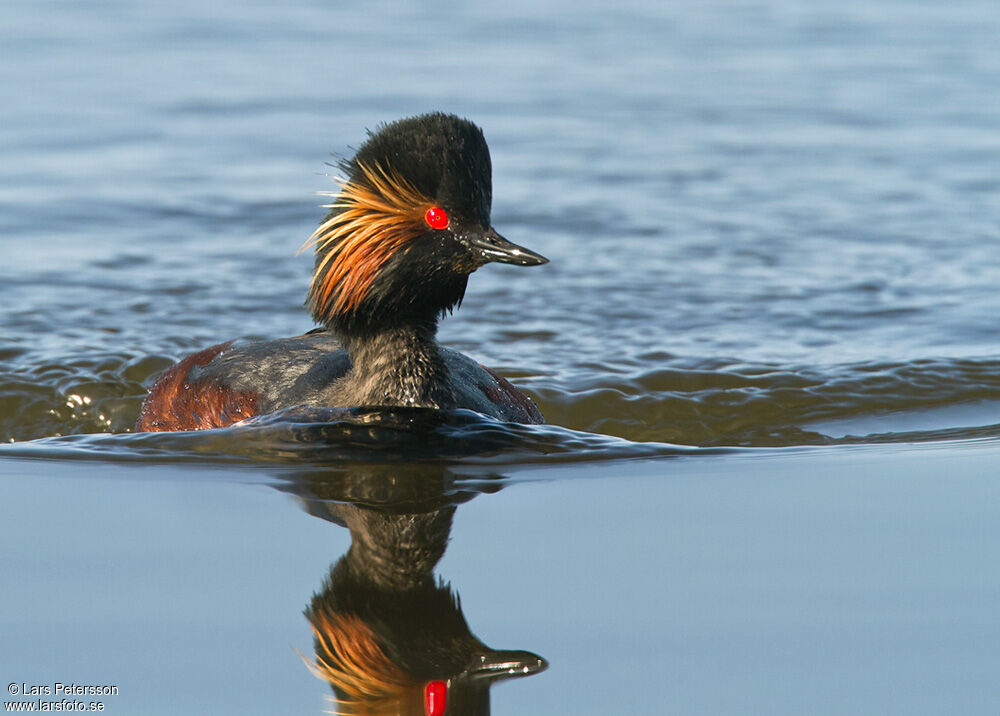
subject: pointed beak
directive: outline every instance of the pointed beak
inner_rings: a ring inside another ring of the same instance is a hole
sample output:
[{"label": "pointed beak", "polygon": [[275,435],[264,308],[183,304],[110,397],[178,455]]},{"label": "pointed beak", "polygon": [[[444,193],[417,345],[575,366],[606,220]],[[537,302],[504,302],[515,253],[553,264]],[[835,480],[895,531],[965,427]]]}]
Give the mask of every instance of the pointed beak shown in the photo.
[{"label": "pointed beak", "polygon": [[547,668],[548,664],[545,659],[531,652],[518,650],[508,651],[491,651],[475,656],[463,675],[474,680],[508,678],[529,675],[540,672]]},{"label": "pointed beak", "polygon": [[526,248],[517,245],[507,240],[490,227],[484,233],[475,235],[469,239],[469,245],[479,256],[484,263],[497,262],[525,266],[531,266],[544,264],[548,262],[547,258]]}]

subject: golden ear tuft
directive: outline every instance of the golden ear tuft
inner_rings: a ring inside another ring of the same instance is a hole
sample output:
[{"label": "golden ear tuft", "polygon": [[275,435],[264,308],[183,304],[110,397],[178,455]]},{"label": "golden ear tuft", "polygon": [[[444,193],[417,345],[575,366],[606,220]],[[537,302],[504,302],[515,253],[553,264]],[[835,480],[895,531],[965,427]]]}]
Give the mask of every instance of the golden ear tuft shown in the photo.
[{"label": "golden ear tuft", "polygon": [[433,204],[432,200],[424,196],[402,177],[390,170],[359,164],[360,178],[356,181],[338,180],[342,188],[333,203],[323,207],[339,211],[320,225],[300,250],[315,246],[317,254],[322,254],[315,268],[308,296],[315,317],[327,319],[352,311],[358,307],[382,267],[390,257],[426,230],[424,214]]}]

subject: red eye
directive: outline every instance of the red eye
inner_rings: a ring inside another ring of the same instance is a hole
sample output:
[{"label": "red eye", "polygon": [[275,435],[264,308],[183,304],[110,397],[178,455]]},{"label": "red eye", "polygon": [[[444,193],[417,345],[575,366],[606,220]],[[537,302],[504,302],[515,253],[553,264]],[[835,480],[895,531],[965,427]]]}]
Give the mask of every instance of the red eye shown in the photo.
[{"label": "red eye", "polygon": [[424,690],[424,709],[426,716],[443,716],[447,703],[447,683],[443,681],[431,681],[426,684]]},{"label": "red eye", "polygon": [[448,228],[449,224],[449,217],[444,209],[437,207],[430,207],[425,214],[425,220],[430,227],[437,230],[442,230]]}]

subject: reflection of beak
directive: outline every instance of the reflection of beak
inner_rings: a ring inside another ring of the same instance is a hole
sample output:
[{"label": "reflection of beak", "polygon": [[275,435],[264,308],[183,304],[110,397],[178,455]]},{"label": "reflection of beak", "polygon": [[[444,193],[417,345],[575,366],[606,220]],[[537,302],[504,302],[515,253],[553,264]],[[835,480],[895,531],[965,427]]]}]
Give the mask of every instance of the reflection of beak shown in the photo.
[{"label": "reflection of beak", "polygon": [[547,258],[526,248],[517,245],[507,240],[490,227],[484,233],[476,235],[468,239],[469,244],[485,263],[490,262],[497,262],[525,266],[531,266],[543,264],[548,262]]},{"label": "reflection of beak", "polygon": [[474,680],[485,679],[497,679],[531,675],[542,671],[549,665],[542,657],[527,651],[513,650],[511,651],[493,651],[475,656],[461,676]]}]

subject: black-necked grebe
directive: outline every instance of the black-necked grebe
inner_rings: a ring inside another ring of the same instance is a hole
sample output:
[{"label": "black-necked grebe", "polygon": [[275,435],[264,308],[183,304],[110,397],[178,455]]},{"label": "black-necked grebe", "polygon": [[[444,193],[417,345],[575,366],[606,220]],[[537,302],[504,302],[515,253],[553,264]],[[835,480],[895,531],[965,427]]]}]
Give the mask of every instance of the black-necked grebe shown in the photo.
[{"label": "black-necked grebe", "polygon": [[140,431],[198,430],[226,426],[250,417],[302,404],[327,407],[406,406],[446,409],[466,408],[509,422],[544,423],[534,402],[499,375],[462,354],[439,346],[435,337],[439,318],[461,302],[471,273],[489,261],[529,266],[547,263],[547,258],[503,239],[491,226],[491,159],[482,131],[473,123],[452,115],[434,113],[392,122],[371,135],[352,159],[341,164],[345,177],[326,218],[313,235],[316,268],[306,301],[316,321],[324,326],[302,336],[265,342],[223,343],[186,357],[160,377],[145,399],[136,428]]}]

